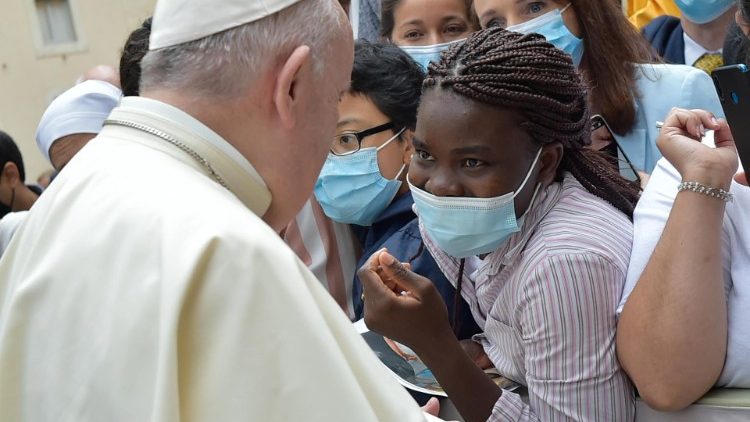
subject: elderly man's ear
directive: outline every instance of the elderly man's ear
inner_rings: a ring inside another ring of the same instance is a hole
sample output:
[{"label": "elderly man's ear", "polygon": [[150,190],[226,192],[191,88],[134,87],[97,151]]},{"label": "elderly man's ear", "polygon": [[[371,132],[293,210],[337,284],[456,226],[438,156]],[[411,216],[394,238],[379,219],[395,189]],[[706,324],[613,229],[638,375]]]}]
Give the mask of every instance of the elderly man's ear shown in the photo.
[{"label": "elderly man's ear", "polygon": [[295,126],[299,113],[305,112],[300,105],[300,99],[305,97],[306,93],[312,95],[313,75],[312,69],[310,48],[307,46],[299,46],[292,53],[283,65],[277,77],[273,95],[274,105],[282,126],[287,129],[291,129]]}]

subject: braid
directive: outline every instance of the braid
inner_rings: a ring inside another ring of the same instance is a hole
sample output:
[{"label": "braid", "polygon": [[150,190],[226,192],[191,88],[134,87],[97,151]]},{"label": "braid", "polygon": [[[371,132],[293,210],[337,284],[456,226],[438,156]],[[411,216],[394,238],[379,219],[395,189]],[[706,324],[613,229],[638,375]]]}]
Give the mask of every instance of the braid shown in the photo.
[{"label": "braid", "polygon": [[460,95],[487,104],[519,111],[526,119],[521,125],[540,145],[560,142],[564,149],[564,156],[557,175],[560,180],[564,171],[569,172],[590,192],[608,202],[630,217],[639,195],[639,188],[619,175],[600,153],[584,149],[590,142],[590,118],[587,102],[587,91],[569,55],[557,49],[538,34],[518,34],[498,28],[492,28],[475,33],[463,43],[455,46],[444,53],[440,62],[430,64],[428,75],[423,84],[424,89],[449,88]]}]

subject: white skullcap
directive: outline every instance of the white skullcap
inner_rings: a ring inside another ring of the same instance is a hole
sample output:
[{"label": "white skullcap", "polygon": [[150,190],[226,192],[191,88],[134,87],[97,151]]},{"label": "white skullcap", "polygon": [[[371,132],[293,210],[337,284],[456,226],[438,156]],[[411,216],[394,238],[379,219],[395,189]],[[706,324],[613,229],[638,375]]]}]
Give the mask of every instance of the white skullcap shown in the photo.
[{"label": "white skullcap", "polygon": [[87,80],[68,90],[53,100],[42,117],[37,130],[36,139],[40,152],[50,161],[49,151],[53,143],[60,138],[73,134],[86,133],[98,134],[102,128],[104,122],[114,108],[119,104],[122,94],[120,89],[106,82],[97,80]]},{"label": "white skullcap", "polygon": [[297,3],[302,0],[158,0],[153,18],[149,49],[154,50],[169,47],[196,40],[245,24],[263,19]]}]

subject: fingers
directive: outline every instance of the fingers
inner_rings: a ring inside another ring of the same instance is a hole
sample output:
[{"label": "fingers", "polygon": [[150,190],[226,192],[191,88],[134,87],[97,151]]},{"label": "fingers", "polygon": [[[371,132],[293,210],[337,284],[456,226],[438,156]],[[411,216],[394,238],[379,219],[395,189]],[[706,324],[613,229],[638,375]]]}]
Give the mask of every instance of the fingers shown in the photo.
[{"label": "fingers", "polygon": [[410,267],[408,267],[397,260],[391,255],[386,250],[378,254],[381,269],[385,276],[398,284],[408,291],[423,291],[426,285],[431,285],[430,281],[410,271]]},{"label": "fingers", "polygon": [[365,305],[374,300],[378,300],[384,297],[395,297],[396,295],[386,284],[378,272],[379,270],[378,257],[379,251],[372,256],[360,269],[357,274],[362,284],[363,290],[365,297]]},{"label": "fingers", "polygon": [[720,125],[718,121],[712,113],[702,110],[690,110],[673,108],[667,117],[662,128],[662,133],[667,133],[674,132],[687,134],[694,138],[699,140],[704,136],[707,130],[716,130],[720,129]]},{"label": "fingers", "polygon": [[714,133],[714,142],[717,147],[724,147],[729,146],[734,147],[734,141],[732,133],[730,127],[725,119],[717,119],[718,127]]}]

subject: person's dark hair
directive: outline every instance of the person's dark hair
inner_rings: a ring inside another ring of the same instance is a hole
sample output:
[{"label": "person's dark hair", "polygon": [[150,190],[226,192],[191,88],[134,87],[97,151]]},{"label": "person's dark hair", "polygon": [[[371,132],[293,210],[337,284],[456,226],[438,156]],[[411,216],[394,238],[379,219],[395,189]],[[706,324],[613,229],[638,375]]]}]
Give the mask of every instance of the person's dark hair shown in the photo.
[{"label": "person's dark hair", "polygon": [[581,66],[587,83],[590,87],[589,99],[592,109],[603,116],[616,134],[624,135],[631,131],[637,119],[635,104],[635,99],[640,95],[637,91],[637,70],[633,64],[651,63],[655,61],[651,47],[645,39],[627,19],[616,2],[596,0],[570,0],[583,30],[584,50]]},{"label": "person's dark hair", "polygon": [[737,0],[737,6],[742,16],[745,20],[746,22],[750,22],[750,0]]},{"label": "person's dark hair", "polygon": [[723,45],[722,54],[724,65],[747,64],[748,62],[748,38],[741,29],[735,22],[732,22],[729,28]]},{"label": "person's dark hair", "polygon": [[132,32],[124,45],[119,67],[121,85],[124,96],[138,96],[140,91],[141,61],[149,49],[149,41],[151,30],[152,18],[150,17],[143,22],[141,26]]},{"label": "person's dark hair", "polygon": [[639,189],[632,183],[623,178],[601,153],[587,148],[590,143],[590,115],[587,103],[587,91],[569,56],[546,41],[543,36],[536,34],[521,35],[498,28],[491,28],[474,34],[464,43],[454,46],[444,53],[439,63],[431,63],[423,89],[449,89],[464,97],[501,108],[519,112],[525,120],[521,125],[532,137],[539,146],[556,142],[562,144],[564,153],[558,172],[558,181],[562,178],[563,172],[569,172],[590,192],[606,201],[630,217],[639,196]]},{"label": "person's dark hair", "polygon": [[[733,64],[750,64],[750,40],[738,24],[733,23],[729,30],[725,41],[723,53],[724,60],[726,65]],[[737,0],[737,5],[741,18],[746,24],[750,24],[750,0]]]},{"label": "person's dark hair", "polygon": [[[390,39],[395,26],[395,20],[394,16],[396,7],[404,0],[382,0],[381,5],[381,20],[380,25],[381,36],[386,39]],[[475,28],[479,28],[479,26],[472,8],[473,0],[462,0],[466,6],[466,15],[470,24],[473,24]]]},{"label": "person's dark hair", "polygon": [[25,181],[25,170],[21,153],[18,147],[12,138],[6,133],[0,130],[0,170],[9,162],[13,162],[18,169],[20,180]]},{"label": "person's dark hair", "polygon": [[396,132],[403,128],[415,130],[419,102],[421,96],[422,84],[425,75],[418,64],[406,53],[398,47],[389,43],[371,43],[360,39],[355,45],[354,61],[349,92],[352,94],[365,96],[385,115],[393,122]]}]

